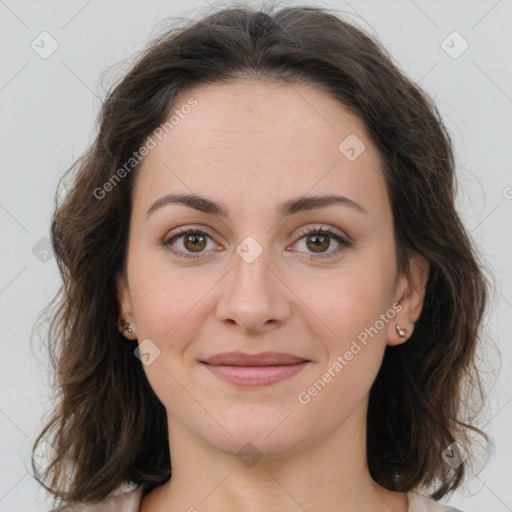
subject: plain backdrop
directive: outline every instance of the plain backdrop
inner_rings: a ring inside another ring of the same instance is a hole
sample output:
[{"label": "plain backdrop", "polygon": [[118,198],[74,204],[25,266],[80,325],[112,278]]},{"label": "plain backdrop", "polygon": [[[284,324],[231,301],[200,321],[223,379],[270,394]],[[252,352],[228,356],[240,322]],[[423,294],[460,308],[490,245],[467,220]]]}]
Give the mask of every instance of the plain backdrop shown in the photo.
[{"label": "plain backdrop", "polygon": [[[173,15],[194,18],[208,5],[202,1],[104,1],[94,0],[38,1],[0,0],[0,56],[1,168],[0,207],[1,243],[0,259],[1,363],[0,380],[0,512],[47,511],[51,503],[32,476],[28,453],[51,405],[49,364],[37,335],[30,344],[31,331],[38,314],[56,291],[61,281],[47,240],[57,179],[86,148],[95,134],[95,120],[104,95],[102,77],[108,86],[119,74],[105,75],[107,69],[145,47],[156,24]],[[512,340],[512,278],[509,270],[512,257],[512,179],[510,150],[512,145],[512,71],[510,55],[512,48],[512,4],[510,0],[451,1],[401,0],[388,1],[316,2],[342,11],[352,21],[378,36],[408,75],[434,97],[454,141],[459,173],[458,205],[495,281],[491,305],[486,320],[486,330],[494,344],[483,352],[490,398],[485,429],[494,439],[495,451],[486,467],[446,502],[467,512],[503,512],[512,510]],[[294,5],[298,2],[289,1],[281,5]]]}]

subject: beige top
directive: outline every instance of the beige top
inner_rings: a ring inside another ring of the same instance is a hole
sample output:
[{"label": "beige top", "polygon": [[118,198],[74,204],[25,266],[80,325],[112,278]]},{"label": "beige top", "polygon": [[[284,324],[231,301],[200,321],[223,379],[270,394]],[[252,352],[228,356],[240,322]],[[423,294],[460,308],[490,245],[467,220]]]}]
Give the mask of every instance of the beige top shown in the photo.
[{"label": "beige top", "polygon": [[[79,504],[66,507],[59,511],[66,512],[138,512],[142,498],[143,485],[136,486],[124,484],[102,501],[92,504]],[[409,507],[408,512],[463,512],[458,509],[441,504],[426,496],[416,493],[407,493],[407,497],[409,501]]]}]

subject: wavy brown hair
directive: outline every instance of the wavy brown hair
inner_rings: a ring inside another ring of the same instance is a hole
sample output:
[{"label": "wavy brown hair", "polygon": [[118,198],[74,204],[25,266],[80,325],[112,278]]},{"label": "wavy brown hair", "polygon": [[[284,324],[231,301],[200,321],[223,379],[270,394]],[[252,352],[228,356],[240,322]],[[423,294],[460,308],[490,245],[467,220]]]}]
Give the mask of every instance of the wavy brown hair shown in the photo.
[{"label": "wavy brown hair", "polygon": [[440,455],[454,440],[470,452],[471,433],[487,436],[472,423],[479,409],[473,406],[483,399],[483,389],[475,362],[489,287],[472,242],[455,208],[455,166],[450,137],[433,100],[404,74],[377,40],[332,10],[309,6],[256,8],[241,5],[220,8],[196,21],[172,24],[141,53],[124,76],[109,91],[98,116],[98,134],[88,150],[65,174],[71,180],[62,200],[56,199],[50,234],[63,285],[45,313],[49,320],[48,339],[56,393],[52,416],[34,443],[32,457],[44,439],[55,449],[56,456],[43,472],[31,460],[36,479],[62,503],[101,500],[125,481],[144,485],[144,495],[171,478],[166,412],[147,380],[140,361],[133,353],[137,343],[127,342],[117,327],[116,277],[124,270],[133,183],[139,164],[104,194],[104,186],[144,143],[148,136],[171,115],[179,100],[191,87],[248,78],[278,82],[312,84],[339,101],[362,121],[380,154],[393,214],[398,271],[408,273],[408,256],[413,250],[429,261],[430,269],[423,309],[411,338],[405,344],[386,348],[383,363],[371,389],[367,419],[367,461],[372,478],[387,489],[404,492],[430,488],[436,500],[459,487],[470,459],[452,470]]}]

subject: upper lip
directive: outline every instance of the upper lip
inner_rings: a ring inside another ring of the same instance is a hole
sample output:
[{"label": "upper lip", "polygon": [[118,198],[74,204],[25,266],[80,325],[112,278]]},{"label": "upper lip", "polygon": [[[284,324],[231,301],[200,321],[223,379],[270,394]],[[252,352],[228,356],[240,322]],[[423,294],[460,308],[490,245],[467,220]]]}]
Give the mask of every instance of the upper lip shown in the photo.
[{"label": "upper lip", "polygon": [[226,352],[217,354],[201,362],[213,365],[250,366],[261,366],[284,365],[296,364],[308,360],[301,357],[295,356],[291,354],[275,352],[263,352],[255,354],[248,354],[238,351],[233,352]]}]

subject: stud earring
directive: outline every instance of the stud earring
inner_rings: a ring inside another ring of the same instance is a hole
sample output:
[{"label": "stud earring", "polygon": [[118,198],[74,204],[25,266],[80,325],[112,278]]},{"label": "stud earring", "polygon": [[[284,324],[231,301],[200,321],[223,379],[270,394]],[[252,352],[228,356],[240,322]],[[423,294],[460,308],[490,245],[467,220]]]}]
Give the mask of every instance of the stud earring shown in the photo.
[{"label": "stud earring", "polygon": [[133,333],[133,329],[130,327],[131,325],[132,324],[127,322],[123,327],[122,333],[123,332],[128,331],[129,334]]},{"label": "stud earring", "polygon": [[396,326],[396,330],[399,336],[402,337],[402,338],[406,336],[407,332],[407,330],[402,328],[397,324]]}]

